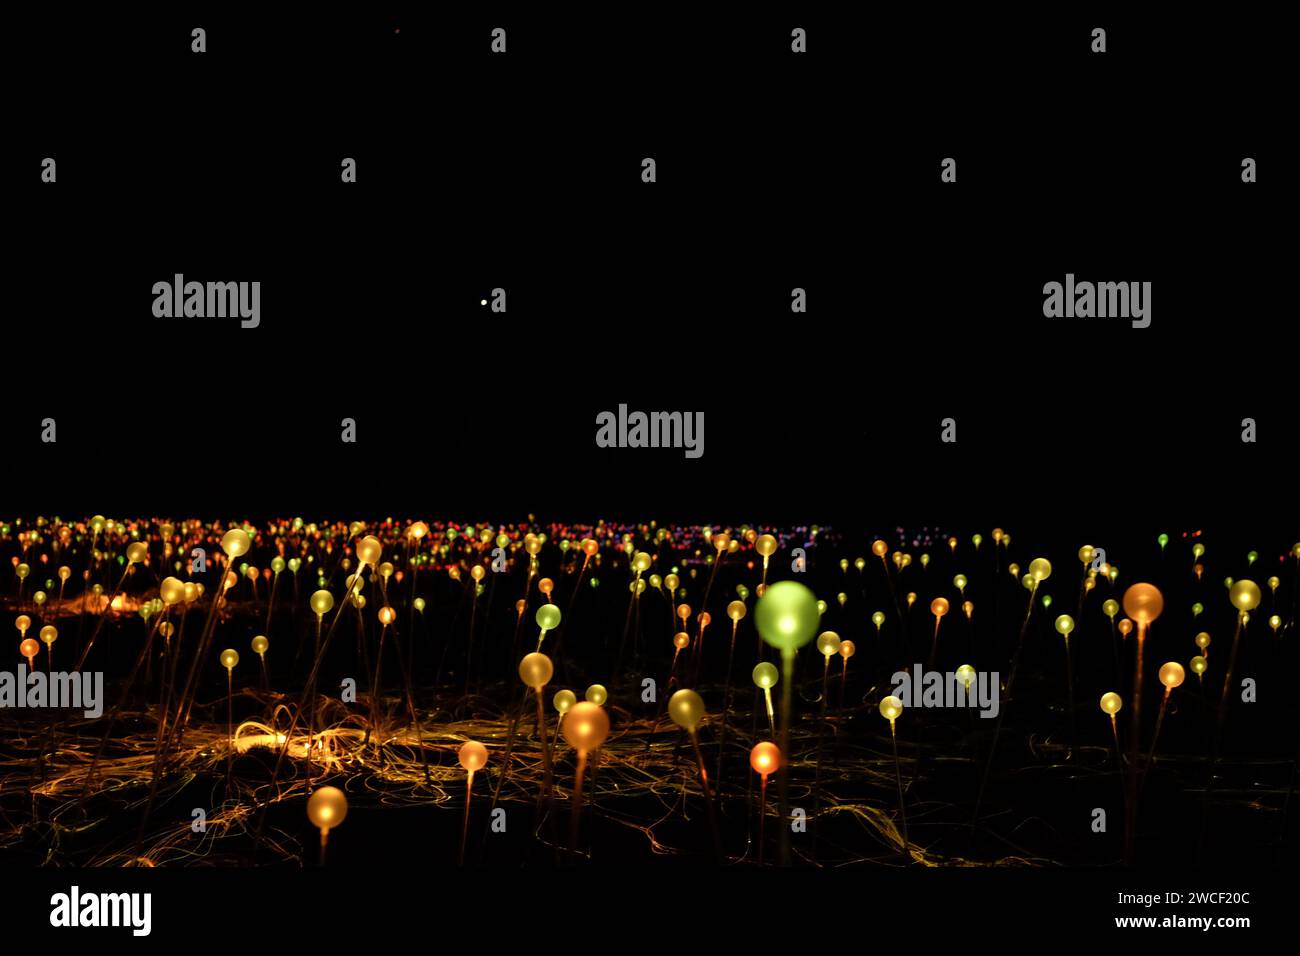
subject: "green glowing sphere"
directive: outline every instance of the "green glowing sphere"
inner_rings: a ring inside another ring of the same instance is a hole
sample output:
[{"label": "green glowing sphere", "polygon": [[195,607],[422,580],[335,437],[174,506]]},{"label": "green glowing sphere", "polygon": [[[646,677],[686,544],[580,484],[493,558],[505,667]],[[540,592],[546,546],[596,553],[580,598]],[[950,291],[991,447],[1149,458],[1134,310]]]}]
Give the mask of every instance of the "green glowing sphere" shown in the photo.
[{"label": "green glowing sphere", "polygon": [[756,625],[764,641],[782,652],[783,656],[792,656],[812,639],[818,626],[820,616],[817,600],[812,591],[803,585],[792,581],[782,581],[769,586],[757,603],[755,614]]}]

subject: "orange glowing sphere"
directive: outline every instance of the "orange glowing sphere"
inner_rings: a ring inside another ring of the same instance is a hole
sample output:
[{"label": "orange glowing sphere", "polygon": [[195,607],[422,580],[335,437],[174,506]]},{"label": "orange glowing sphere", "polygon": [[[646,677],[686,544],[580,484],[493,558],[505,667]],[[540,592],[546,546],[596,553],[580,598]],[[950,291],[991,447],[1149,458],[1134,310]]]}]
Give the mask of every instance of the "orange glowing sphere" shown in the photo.
[{"label": "orange glowing sphere", "polygon": [[481,582],[485,576],[486,572],[482,565],[475,564],[470,570],[471,576],[475,582]]},{"label": "orange glowing sphere", "polygon": [[750,763],[753,770],[760,774],[763,778],[780,768],[780,752],[778,747],[770,742],[764,741],[755,745],[751,751]]},{"label": "orange glowing sphere", "polygon": [[553,665],[551,660],[546,654],[535,652],[526,655],[521,661],[518,668],[519,675],[524,684],[536,690],[541,690],[550,681],[553,674]]},{"label": "orange glowing sphere", "polygon": [[567,742],[581,754],[599,749],[608,737],[609,729],[609,717],[601,706],[589,701],[575,703],[569,710],[564,721],[563,733]]},{"label": "orange glowing sphere", "polygon": [[878,557],[884,557],[888,550],[888,546],[884,540],[878,539],[872,544],[872,552]]},{"label": "orange glowing sphere", "polygon": [[1120,620],[1117,626],[1118,629],[1122,635],[1127,636],[1132,630],[1133,626],[1133,622],[1127,618]]},{"label": "orange glowing sphere", "polygon": [[854,655],[856,651],[856,644],[851,640],[843,640],[840,645],[839,653],[846,661]]},{"label": "orange glowing sphere", "polygon": [[701,626],[701,629],[706,628],[711,622],[711,615],[707,612],[701,612],[698,617],[698,620]]},{"label": "orange glowing sphere", "polygon": [[385,606],[379,610],[378,617],[382,624],[386,625],[390,625],[396,620],[396,611],[390,606]]},{"label": "orange glowing sphere", "polygon": [[20,631],[24,635],[31,625],[31,618],[24,614],[18,616],[15,620],[15,625]]},{"label": "orange glowing sphere", "polygon": [[719,533],[712,536],[712,542],[715,548],[720,552],[729,548],[731,541],[730,535],[726,533]]},{"label": "orange glowing sphere", "polygon": [[689,635],[685,632],[679,632],[674,636],[673,641],[675,647],[680,650],[689,646],[691,642]]},{"label": "orange glowing sphere", "polygon": [[264,636],[259,635],[254,637],[251,642],[251,647],[254,652],[262,656],[269,647],[269,640]]},{"label": "orange glowing sphere", "polygon": [[949,610],[949,603],[944,597],[936,597],[931,604],[931,611],[933,615],[940,618],[946,615]]},{"label": "orange glowing sphere", "polygon": [[476,741],[467,741],[459,748],[458,757],[461,767],[468,772],[475,772],[481,769],[486,765],[488,757],[487,749],[480,743]]},{"label": "orange glowing sphere", "polygon": [[538,584],[538,588],[541,593],[548,596],[553,592],[554,584],[553,580],[549,578],[541,578]]},{"label": "orange glowing sphere", "polygon": [[589,557],[593,556],[599,551],[599,544],[593,539],[588,538],[583,540],[581,547],[585,555]]},{"label": "orange glowing sphere", "polygon": [[688,620],[692,611],[688,604],[680,604],[677,609],[677,616],[684,622]]},{"label": "orange glowing sphere", "polygon": [[1122,700],[1119,694],[1112,692],[1108,692],[1101,697],[1100,702],[1100,706],[1103,711],[1112,716],[1119,712],[1122,706]]},{"label": "orange glowing sphere", "polygon": [[1159,679],[1167,688],[1172,689],[1176,688],[1182,684],[1185,677],[1185,673],[1181,664],[1171,661],[1162,665],[1159,671]]},{"label": "orange glowing sphere", "polygon": [[413,523],[410,529],[410,535],[418,540],[424,537],[429,531],[428,525],[422,521],[418,521]]},{"label": "orange glowing sphere", "polygon": [[39,644],[35,639],[27,638],[20,643],[20,654],[30,661],[39,653]]},{"label": "orange glowing sphere", "polygon": [[45,625],[40,632],[40,640],[44,643],[48,645],[52,644],[58,637],[58,629],[51,625]]},{"label": "orange glowing sphere", "polygon": [[1123,596],[1123,606],[1126,614],[1136,622],[1144,627],[1150,624],[1159,617],[1163,609],[1163,596],[1155,586],[1147,583],[1140,583],[1130,586]]},{"label": "orange glowing sphere", "polygon": [[348,804],[343,791],[331,786],[318,788],[309,798],[307,812],[310,822],[323,831],[327,831],[341,824],[347,816]]},{"label": "orange glowing sphere", "polygon": [[755,548],[759,554],[765,557],[769,557],[774,554],[777,548],[777,541],[773,535],[765,534],[758,537],[755,543]]}]

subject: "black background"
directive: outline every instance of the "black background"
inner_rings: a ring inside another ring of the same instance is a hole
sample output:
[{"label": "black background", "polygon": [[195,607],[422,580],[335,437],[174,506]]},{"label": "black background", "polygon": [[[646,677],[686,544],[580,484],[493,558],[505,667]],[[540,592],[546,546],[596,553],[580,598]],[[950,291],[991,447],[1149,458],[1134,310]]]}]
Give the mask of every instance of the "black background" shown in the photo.
[{"label": "black background", "polygon": [[[1246,525],[1286,536],[1294,531],[1294,368],[1281,227],[1294,216],[1278,142],[1289,112],[1281,83],[1285,32],[1271,14],[1227,8],[1140,20],[1112,8],[1079,4],[1057,13],[850,10],[837,5],[701,10],[692,5],[573,10],[289,7],[275,16],[224,5],[199,10],[67,12],[6,20],[4,77],[11,114],[2,171],[7,242],[3,363],[10,409],[0,422],[9,512],[340,516],[405,513],[474,520],[624,517],[740,522],[800,520],[871,528],[918,521],[1097,533]],[[705,455],[595,448],[595,415],[623,403],[632,409],[705,411]],[[1083,281],[1152,281],[1153,324],[1042,318],[1042,286],[1070,272]],[[262,281],[262,323],[153,318],[151,285],[178,272],[198,281]],[[1008,893],[970,879],[934,905]],[[892,888],[859,880],[836,888],[855,904]],[[495,286],[508,290],[504,316],[479,306]],[[940,443],[940,418],[958,419],[958,445]],[[489,53],[492,27],[508,29],[508,54]],[[809,313],[791,316],[790,289],[807,289]],[[792,27],[808,29],[809,53],[790,54]],[[358,160],[357,184],[338,181],[342,156]],[[357,445],[338,442],[343,416],[358,421]],[[1089,53],[1093,26],[1108,29],[1108,53]],[[42,157],[57,158],[58,184],[40,183]],[[40,443],[40,420],[57,418],[58,444]],[[938,181],[943,157],[958,159],[958,183]],[[1241,183],[1242,157],[1257,159],[1260,183]],[[1258,445],[1239,441],[1245,416],[1258,420]],[[192,27],[207,29],[207,53],[190,53]],[[658,183],[640,182],[642,157],[656,158]],[[554,900],[548,910],[577,927],[581,914]]]}]

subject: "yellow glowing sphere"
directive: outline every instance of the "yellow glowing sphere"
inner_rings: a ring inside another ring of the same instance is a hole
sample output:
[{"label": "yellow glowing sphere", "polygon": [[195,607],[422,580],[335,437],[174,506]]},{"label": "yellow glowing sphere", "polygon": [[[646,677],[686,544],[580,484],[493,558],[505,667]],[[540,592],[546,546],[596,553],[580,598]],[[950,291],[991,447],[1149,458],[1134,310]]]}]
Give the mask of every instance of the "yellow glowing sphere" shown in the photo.
[{"label": "yellow glowing sphere", "polygon": [[906,602],[910,608],[915,602],[917,598],[916,592],[908,592],[906,598]]},{"label": "yellow glowing sphere", "polygon": [[1244,579],[1233,583],[1229,594],[1232,604],[1240,611],[1250,611],[1259,605],[1261,597],[1260,589],[1255,582]]},{"label": "yellow glowing sphere", "polygon": [[841,642],[839,649],[839,653],[846,661],[854,655],[856,651],[856,646],[854,642],[847,639]]},{"label": "yellow glowing sphere", "polygon": [[1050,562],[1044,558],[1036,558],[1029,564],[1029,573],[1036,583],[1040,583],[1050,577],[1052,568]]},{"label": "yellow glowing sphere", "polygon": [[967,617],[970,618],[973,612],[974,606],[973,601],[967,600],[963,602],[962,608]]},{"label": "yellow glowing sphere", "polygon": [[378,567],[379,574],[386,580],[392,576],[395,570],[394,565],[390,562],[383,562]]},{"label": "yellow glowing sphere", "polygon": [[31,618],[24,614],[16,617],[15,621],[15,625],[20,631],[24,635],[31,625]]},{"label": "yellow glowing sphere", "polygon": [[604,705],[608,697],[608,693],[605,687],[600,684],[592,684],[586,689],[585,696],[586,701],[598,706]]},{"label": "yellow glowing sphere", "polygon": [[751,768],[765,778],[780,767],[780,751],[776,745],[766,740],[757,744],[752,748],[750,760]]},{"label": "yellow glowing sphere", "polygon": [[690,645],[691,641],[689,636],[686,632],[678,632],[673,639],[674,646],[679,650],[684,649]]},{"label": "yellow glowing sphere", "polygon": [[310,604],[311,608],[318,616],[322,616],[330,611],[334,605],[334,599],[331,592],[323,589],[315,592],[310,599]]},{"label": "yellow glowing sphere", "polygon": [[[847,595],[844,591],[837,594],[837,600],[842,608],[847,602]],[[818,605],[819,614],[824,614],[826,609],[826,605],[824,601],[819,600]]]},{"label": "yellow glowing sphere", "polygon": [[1196,635],[1195,640],[1196,645],[1203,650],[1209,646],[1211,642],[1211,637],[1209,633],[1205,632],[1202,632]]},{"label": "yellow glowing sphere", "polygon": [[39,635],[41,641],[47,645],[51,645],[58,638],[58,632],[57,628],[51,625],[46,625],[41,630]]},{"label": "yellow glowing sphere", "polygon": [[759,599],[756,609],[756,625],[765,642],[781,650],[784,656],[793,656],[797,650],[811,640],[818,626],[820,615],[814,593],[803,585],[793,581],[781,581],[767,588],[763,597]]},{"label": "yellow glowing sphere", "polygon": [[129,565],[143,562],[148,555],[148,546],[143,542],[134,542],[128,546],[126,554]]},{"label": "yellow glowing sphere", "polygon": [[1117,628],[1122,635],[1127,636],[1132,630],[1133,626],[1133,622],[1127,618],[1124,618],[1118,623]]},{"label": "yellow glowing sphere", "polygon": [[847,558],[842,558],[839,563],[841,570],[846,573],[849,565],[849,562]]},{"label": "yellow glowing sphere", "polygon": [[201,585],[194,582],[186,582],[184,586],[185,592],[184,597],[185,603],[192,603],[202,594]]},{"label": "yellow glowing sphere", "polygon": [[1078,552],[1078,557],[1081,562],[1088,565],[1093,559],[1095,555],[1095,549],[1090,545],[1083,545]]},{"label": "yellow glowing sphere", "polygon": [[550,603],[539,606],[534,619],[542,631],[548,631],[554,629],[559,626],[561,619],[561,613],[559,607]]},{"label": "yellow glowing sphere", "polygon": [[1062,614],[1055,620],[1055,628],[1061,635],[1068,636],[1073,630],[1075,626],[1075,622],[1071,616]]},{"label": "yellow glowing sphere", "polygon": [[968,583],[967,577],[963,574],[956,574],[953,579],[953,583],[961,592]]},{"label": "yellow glowing sphere", "polygon": [[36,604],[39,607],[43,606],[47,598],[46,592],[39,590],[33,594],[33,600]]},{"label": "yellow glowing sphere", "polygon": [[241,528],[232,528],[226,532],[221,541],[222,550],[233,560],[247,553],[251,545],[249,535]]},{"label": "yellow glowing sphere", "polygon": [[259,635],[254,637],[251,642],[251,648],[257,654],[262,655],[266,652],[269,646],[269,640],[264,636]]},{"label": "yellow glowing sphere", "polygon": [[660,575],[656,574],[652,574],[649,578],[650,586],[659,591],[662,587],[663,581]]},{"label": "yellow glowing sphere", "polygon": [[947,614],[949,610],[949,603],[944,597],[936,597],[931,604],[931,611],[934,616],[941,618]]},{"label": "yellow glowing sphere", "polygon": [[1271,629],[1276,632],[1280,629],[1282,621],[1281,616],[1274,614],[1269,619],[1269,624]]},{"label": "yellow glowing sphere", "polygon": [[221,665],[229,670],[236,666],[239,660],[239,654],[234,650],[229,648],[222,651],[220,655],[220,661]]},{"label": "yellow glowing sphere", "polygon": [[1185,676],[1184,668],[1178,662],[1170,661],[1162,665],[1159,670],[1159,679],[1167,688],[1172,689],[1176,688],[1183,683]]},{"label": "yellow glowing sphere", "polygon": [[1199,559],[1205,552],[1205,546],[1199,542],[1193,545],[1192,549],[1193,557]]},{"label": "yellow glowing sphere", "polygon": [[167,577],[160,583],[160,595],[165,604],[170,606],[179,603],[185,599],[185,583],[174,577]]},{"label": "yellow glowing sphere", "polygon": [[318,789],[312,793],[307,805],[307,812],[310,822],[319,829],[326,832],[342,823],[346,817],[349,805],[343,791],[331,786],[326,786]]},{"label": "yellow glowing sphere", "polygon": [[677,616],[684,622],[689,619],[692,610],[690,605],[684,603],[677,606]]},{"label": "yellow glowing sphere", "polygon": [[574,705],[577,701],[576,696],[573,691],[565,689],[557,692],[553,698],[553,705],[556,711],[562,715],[566,714]]},{"label": "yellow glowing sphere", "polygon": [[[1275,592],[1280,584],[1280,579],[1276,576],[1270,576],[1266,582],[1270,589]],[[64,569],[60,569],[60,576],[63,577],[62,573]]]},{"label": "yellow glowing sphere", "polygon": [[638,572],[642,573],[649,569],[652,563],[652,558],[647,552],[637,552],[632,559],[632,568]]},{"label": "yellow glowing sphere", "polygon": [[376,536],[366,536],[356,545],[356,557],[364,564],[375,566],[379,563],[382,552],[382,544]]},{"label": "yellow glowing sphere", "polygon": [[479,771],[486,765],[488,758],[488,751],[480,742],[470,740],[465,742],[458,750],[458,759],[462,768],[471,773]]},{"label": "yellow glowing sphere", "polygon": [[736,600],[729,603],[727,609],[727,616],[735,622],[738,622],[746,616],[747,608],[744,601]]},{"label": "yellow glowing sphere", "polygon": [[1203,656],[1198,655],[1193,657],[1190,662],[1190,666],[1192,671],[1199,676],[1203,675],[1206,671],[1208,666],[1208,660]]},{"label": "yellow glowing sphere", "polygon": [[671,592],[675,591],[680,585],[680,580],[678,575],[671,573],[664,577],[664,584],[669,590]]},{"label": "yellow glowing sphere", "polygon": [[410,535],[418,540],[424,537],[429,531],[428,525],[422,521],[417,521],[411,525],[409,531]]},{"label": "yellow glowing sphere", "polygon": [[817,639],[817,649],[824,656],[828,658],[838,653],[842,643],[838,634],[832,631],[826,631],[819,635]]},{"label": "yellow glowing sphere", "polygon": [[1109,618],[1113,619],[1119,610],[1119,603],[1113,599],[1107,599],[1103,605],[1103,611]]},{"label": "yellow glowing sphere", "polygon": [[974,667],[968,664],[963,664],[958,667],[955,673],[959,680],[961,680],[965,688],[969,689],[973,681],[976,679],[977,673]]},{"label": "yellow glowing sphere", "polygon": [[483,566],[475,563],[470,570],[470,574],[475,582],[481,582],[485,576],[486,572]]},{"label": "yellow glowing sphere", "polygon": [[580,753],[587,753],[599,749],[608,737],[609,729],[609,717],[602,707],[592,701],[583,701],[573,705],[566,716],[563,725],[563,733],[567,742]]},{"label": "yellow glowing sphere", "polygon": [[554,585],[553,580],[549,578],[542,578],[538,583],[538,589],[540,593],[548,596],[553,593]]},{"label": "yellow glowing sphere", "polygon": [[875,611],[872,616],[872,620],[875,626],[879,629],[882,625],[885,619],[884,613],[880,611]]},{"label": "yellow glowing sphere", "polygon": [[1015,563],[1011,563],[1008,567],[1008,571],[1013,578],[1019,577],[1019,573],[1020,569],[1019,565]]},{"label": "yellow glowing sphere", "polygon": [[872,546],[872,552],[878,557],[884,557],[888,550],[888,546],[885,541],[881,539],[877,539]]},{"label": "yellow glowing sphere", "polygon": [[[63,581],[67,581],[71,575],[71,569],[67,566],[61,566],[58,570],[58,577]],[[1270,579],[1270,582],[1275,580],[1277,579]]]},{"label": "yellow glowing sphere", "polygon": [[30,574],[30,566],[25,563],[21,563],[16,566],[15,571],[17,577],[21,580],[25,580]]},{"label": "yellow glowing sphere", "polygon": [[378,617],[381,623],[385,625],[392,625],[396,618],[396,611],[390,606],[383,606],[378,613]]},{"label": "yellow glowing sphere", "polygon": [[703,719],[705,712],[703,700],[696,691],[688,689],[682,689],[673,694],[668,705],[669,714],[674,723],[687,730],[694,731]]},{"label": "yellow glowing sphere", "polygon": [[1119,694],[1114,692],[1107,692],[1100,698],[1100,707],[1104,713],[1112,716],[1119,712],[1122,707],[1122,700]]},{"label": "yellow glowing sphere", "polygon": [[771,662],[762,662],[754,667],[752,674],[753,681],[758,688],[769,689],[777,684],[779,677],[778,669]]},{"label": "yellow glowing sphere", "polygon": [[879,705],[879,710],[882,716],[887,719],[892,721],[901,715],[903,709],[903,705],[900,699],[892,695],[882,698]]},{"label": "yellow glowing sphere", "polygon": [[755,544],[756,551],[762,556],[766,558],[774,554],[777,548],[777,541],[775,537],[769,534],[763,534],[756,539]]},{"label": "yellow glowing sphere", "polygon": [[1138,583],[1129,587],[1123,597],[1123,606],[1126,614],[1141,626],[1149,625],[1160,616],[1163,609],[1163,596],[1155,586],[1147,583]]},{"label": "yellow glowing sphere", "polygon": [[521,661],[518,668],[519,676],[525,685],[536,690],[541,690],[551,680],[553,673],[553,665],[551,659],[543,653],[535,652],[526,655]]}]

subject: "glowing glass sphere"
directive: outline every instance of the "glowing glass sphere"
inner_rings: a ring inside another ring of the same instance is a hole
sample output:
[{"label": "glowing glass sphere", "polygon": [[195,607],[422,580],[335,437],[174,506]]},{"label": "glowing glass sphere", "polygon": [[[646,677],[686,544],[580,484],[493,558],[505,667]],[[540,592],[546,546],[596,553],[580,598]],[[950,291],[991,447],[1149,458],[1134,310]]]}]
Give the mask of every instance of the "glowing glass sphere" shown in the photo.
[{"label": "glowing glass sphere", "polygon": [[561,619],[561,612],[557,605],[547,603],[539,607],[535,616],[535,620],[542,631],[549,631],[559,626]]},{"label": "glowing glass sphere", "polygon": [[569,711],[563,724],[563,733],[567,742],[580,753],[587,753],[599,749],[608,737],[609,729],[609,718],[602,707],[592,701],[583,701],[573,705]]},{"label": "glowing glass sphere", "polygon": [[585,698],[587,702],[600,706],[606,702],[608,695],[606,688],[600,684],[592,684],[587,689],[585,693]]},{"label": "glowing glass sphere", "polygon": [[424,598],[418,596],[413,603],[414,609],[418,612],[423,612],[426,606],[426,602]]},{"label": "glowing glass sphere", "polygon": [[664,577],[664,584],[670,592],[676,591],[680,584],[680,580],[677,574],[670,573]]},{"label": "glowing glass sphere", "polygon": [[776,745],[766,740],[757,744],[752,748],[750,760],[751,768],[765,778],[780,767],[780,751]]},{"label": "glowing glass sphere", "polygon": [[518,668],[519,675],[524,684],[536,690],[541,690],[550,681],[553,674],[553,665],[551,659],[545,654],[534,652],[526,655],[521,661]]},{"label": "glowing glass sphere", "polygon": [[1085,564],[1090,564],[1095,555],[1095,549],[1090,545],[1084,545],[1079,550],[1077,555],[1080,561]]},{"label": "glowing glass sphere", "polygon": [[944,597],[936,597],[931,604],[931,611],[934,616],[941,618],[947,614],[949,610],[949,603]]},{"label": "glowing glass sphere", "polygon": [[247,553],[251,545],[250,536],[241,528],[232,528],[226,532],[221,541],[222,550],[233,560]]},{"label": "glowing glass sphere", "polygon": [[856,644],[851,640],[845,640],[840,643],[839,653],[846,661],[854,655],[856,651]]},{"label": "glowing glass sphere", "polygon": [[462,768],[468,772],[476,772],[480,770],[486,765],[488,758],[488,751],[480,742],[470,740],[465,742],[458,750],[458,759]]},{"label": "glowing glass sphere", "polygon": [[647,552],[637,552],[632,559],[632,568],[639,573],[643,573],[649,569],[652,563],[652,558]]},{"label": "glowing glass sphere", "polygon": [[58,570],[58,576],[61,581],[67,581],[71,575],[71,569],[67,566],[61,566]]},{"label": "glowing glass sphere", "polygon": [[1122,635],[1127,636],[1132,630],[1133,626],[1133,622],[1127,618],[1124,618],[1118,623],[1117,628]]},{"label": "glowing glass sphere", "polygon": [[777,684],[779,677],[778,669],[771,662],[762,662],[755,666],[752,672],[752,680],[758,688],[770,689]]},{"label": "glowing glass sphere", "polygon": [[557,692],[553,698],[553,705],[556,711],[562,715],[566,714],[574,705],[577,701],[576,696],[573,691],[565,689]]},{"label": "glowing glass sphere", "polygon": [[587,557],[595,556],[599,548],[598,543],[593,539],[587,538],[582,541],[582,550]]},{"label": "glowing glass sphere", "polygon": [[20,654],[30,661],[38,654],[40,646],[36,640],[31,638],[26,638],[20,642]]},{"label": "glowing glass sphere", "polygon": [[765,642],[781,650],[783,655],[790,656],[812,639],[818,625],[820,615],[817,606],[817,600],[812,591],[797,582],[783,581],[770,586],[759,600],[756,609],[756,625]]},{"label": "glowing glass sphere", "polygon": [[1195,640],[1196,645],[1203,650],[1209,646],[1211,642],[1211,636],[1206,632],[1202,632],[1196,635]]},{"label": "glowing glass sphere", "polygon": [[1113,619],[1119,610],[1119,603],[1113,599],[1107,599],[1103,605],[1103,611],[1108,617]]},{"label": "glowing glass sphere", "polygon": [[1035,582],[1040,583],[1050,577],[1052,568],[1050,562],[1044,558],[1036,558],[1029,564],[1029,573]]},{"label": "glowing glass sphere", "polygon": [[755,544],[755,548],[758,553],[766,558],[774,554],[777,548],[777,541],[775,537],[769,534],[763,534],[756,539]]},{"label": "glowing glass sphere", "polygon": [[1177,662],[1170,661],[1162,665],[1159,670],[1159,679],[1167,688],[1172,689],[1176,688],[1183,683],[1185,676],[1184,668]]},{"label": "glowing glass sphere", "polygon": [[539,592],[548,596],[552,594],[554,587],[554,583],[552,579],[548,578],[542,578],[538,583]]},{"label": "glowing glass sphere", "polygon": [[884,613],[880,611],[873,612],[872,618],[873,624],[879,629],[882,625],[885,619]]},{"label": "glowing glass sphere", "polygon": [[185,584],[175,577],[167,577],[160,583],[160,595],[165,604],[170,606],[179,603],[185,599]]},{"label": "glowing glass sphere", "polygon": [[254,637],[251,642],[251,647],[254,652],[262,656],[269,647],[269,640],[264,636],[259,635]]},{"label": "glowing glass sphere", "polygon": [[817,649],[824,656],[828,658],[839,653],[842,642],[838,634],[832,631],[826,631],[817,637]]},{"label": "glowing glass sphere", "polygon": [[220,655],[220,661],[221,665],[229,670],[236,666],[239,660],[239,655],[234,649],[224,649]]},{"label": "glowing glass sphere", "polygon": [[1230,590],[1230,599],[1233,605],[1240,611],[1250,611],[1259,605],[1261,597],[1260,589],[1255,582],[1244,579],[1234,582]]},{"label": "glowing glass sphere", "polygon": [[959,680],[961,680],[965,688],[969,689],[977,676],[977,672],[973,666],[968,664],[963,664],[956,669],[955,673]]},{"label": "glowing glass sphere", "polygon": [[1119,712],[1122,707],[1122,700],[1119,694],[1114,692],[1108,692],[1100,698],[1100,707],[1104,713],[1112,716]]},{"label": "glowing glass sphere", "polygon": [[678,632],[673,639],[674,646],[679,650],[684,649],[690,645],[691,641],[689,636],[686,632]]},{"label": "glowing glass sphere", "polygon": [[1138,583],[1129,587],[1123,597],[1123,606],[1126,614],[1140,625],[1147,626],[1159,617],[1163,609],[1163,596],[1155,586],[1147,583]]},{"label": "glowing glass sphere", "polygon": [[322,616],[330,611],[334,605],[334,600],[331,592],[323,589],[315,592],[310,599],[310,604],[311,608],[318,616]]},{"label": "glowing glass sphere", "polygon": [[882,698],[879,705],[879,710],[882,716],[887,719],[892,721],[901,715],[903,709],[903,705],[900,699],[892,695]]},{"label": "glowing glass sphere", "polygon": [[973,613],[974,606],[973,601],[967,600],[963,602],[962,608],[967,617],[970,618]]},{"label": "glowing glass sphere", "polygon": [[745,617],[747,610],[745,603],[740,600],[729,602],[727,609],[727,615],[734,622],[738,622]]},{"label": "glowing glass sphere", "polygon": [[16,617],[15,622],[15,626],[24,635],[31,625],[31,618],[24,614]]},{"label": "glowing glass sphere", "polygon": [[673,694],[668,705],[669,714],[674,723],[685,729],[694,731],[703,719],[705,712],[703,700],[697,692],[689,689],[682,689]]},{"label": "glowing glass sphere", "polygon": [[963,591],[968,582],[967,577],[963,574],[956,574],[953,579],[953,585],[959,589],[959,591]]},{"label": "glowing glass sphere", "polygon": [[376,536],[366,536],[356,545],[356,557],[364,564],[375,566],[379,563],[382,552],[382,544]]},{"label": "glowing glass sphere", "polygon": [[1190,667],[1193,672],[1199,676],[1206,672],[1208,665],[1207,659],[1203,656],[1198,655],[1193,657],[1190,662]]},{"label": "glowing glass sphere", "polygon": [[1055,628],[1057,632],[1064,636],[1068,636],[1074,629],[1075,623],[1072,617],[1068,615],[1060,615],[1055,622]]},{"label": "glowing glass sphere", "polygon": [[872,553],[878,557],[884,557],[888,550],[888,546],[885,541],[881,539],[878,539],[872,543]]},{"label": "glowing glass sphere", "polygon": [[41,630],[39,635],[41,641],[47,645],[51,645],[57,639],[58,635],[57,628],[51,625],[46,625]]},{"label": "glowing glass sphere", "polygon": [[348,804],[343,791],[331,786],[325,786],[314,791],[308,801],[307,812],[310,822],[323,831],[327,831],[341,824],[347,816]]},{"label": "glowing glass sphere", "polygon": [[127,559],[129,564],[135,564],[143,562],[148,555],[148,546],[143,542],[134,542],[127,547]]}]

